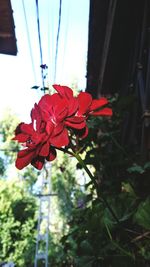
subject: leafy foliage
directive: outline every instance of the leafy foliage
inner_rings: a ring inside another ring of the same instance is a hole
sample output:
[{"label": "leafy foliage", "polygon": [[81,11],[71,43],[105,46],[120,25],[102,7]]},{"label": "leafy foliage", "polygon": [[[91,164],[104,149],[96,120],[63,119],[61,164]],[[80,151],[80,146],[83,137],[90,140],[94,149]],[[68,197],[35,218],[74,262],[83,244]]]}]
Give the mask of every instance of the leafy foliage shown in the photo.
[{"label": "leafy foliage", "polygon": [[0,175],[4,175],[5,170],[4,161],[4,160],[1,156],[0,159]]},{"label": "leafy foliage", "polygon": [[35,246],[35,231],[36,221],[35,217],[36,205],[35,199],[28,194],[24,188],[25,184],[20,181],[12,181],[0,180],[0,261],[12,261],[16,263],[18,267],[29,266],[33,265]]},{"label": "leafy foliage", "polygon": [[1,147],[0,149],[6,157],[5,158],[5,165],[7,165],[13,162],[14,162],[16,155],[14,152],[18,151],[19,147],[18,144],[17,144],[11,140],[13,138],[14,134],[14,130],[16,127],[18,123],[18,118],[10,111],[12,110],[6,110],[6,111],[2,120],[1,119],[0,127],[0,131],[2,139],[1,142]]},{"label": "leafy foliage", "polygon": [[148,161],[144,162],[141,160],[138,140],[133,145],[127,144],[122,144],[122,135],[123,115],[132,103],[133,99],[119,99],[117,98],[111,99],[114,111],[114,115],[110,122],[108,119],[95,118],[89,120],[90,133],[86,139],[80,142],[81,151],[85,157],[85,161],[88,166],[94,167],[95,171],[95,178],[97,185],[98,197],[94,188],[94,184],[91,182],[86,185],[88,191],[84,195],[84,203],[81,207],[73,206],[68,222],[69,228],[68,232],[62,237],[61,242],[63,253],[59,255],[63,263],[60,263],[56,266],[99,267],[115,267],[126,266],[145,267],[149,266],[150,256],[150,244],[149,240],[150,236],[150,222],[149,218],[150,208],[149,190],[150,186],[150,166]]},{"label": "leafy foliage", "polygon": [[[90,130],[88,137],[84,140],[79,142],[80,151],[85,159],[85,162],[94,174],[97,190],[95,190],[95,186],[92,181],[88,182],[82,187],[77,180],[76,168],[81,170],[82,166],[66,155],[58,155],[59,160],[54,161],[52,171],[52,183],[53,191],[57,193],[57,196],[53,198],[52,203],[54,214],[51,214],[52,222],[50,236],[50,248],[49,253],[50,265],[53,267],[118,267],[123,266],[142,267],[149,267],[150,257],[150,244],[149,240],[150,236],[150,199],[149,195],[150,181],[150,162],[141,160],[138,136],[138,128],[135,142],[132,144],[123,142],[122,129],[124,126],[124,115],[133,104],[134,98],[130,97],[122,99],[115,97],[110,99],[113,107],[114,114],[111,120],[98,118],[92,118],[88,121]],[[35,250],[35,219],[34,215],[36,210],[35,199],[30,196],[28,192],[31,192],[38,173],[33,172],[32,168],[27,168],[21,175],[26,179],[26,187],[9,181],[2,180],[0,186],[0,260],[14,260],[19,267],[28,266],[32,266]],[[5,134],[6,127],[3,127],[4,131],[4,143],[11,134]],[[9,162],[13,162],[10,154],[8,154]]]},{"label": "leafy foliage", "polygon": [[8,110],[5,115],[1,121],[0,125],[1,137],[1,148],[0,169],[0,173],[1,177],[0,182],[0,262],[13,261],[18,267],[29,266],[33,266],[34,264],[35,247],[36,229],[37,222],[35,217],[37,209],[36,200],[34,196],[33,198],[32,191],[33,185],[38,176],[38,172],[37,172],[30,167],[23,171],[18,174],[15,170],[14,162],[18,148],[18,145],[11,141],[14,134],[14,130],[18,122],[17,117]]}]

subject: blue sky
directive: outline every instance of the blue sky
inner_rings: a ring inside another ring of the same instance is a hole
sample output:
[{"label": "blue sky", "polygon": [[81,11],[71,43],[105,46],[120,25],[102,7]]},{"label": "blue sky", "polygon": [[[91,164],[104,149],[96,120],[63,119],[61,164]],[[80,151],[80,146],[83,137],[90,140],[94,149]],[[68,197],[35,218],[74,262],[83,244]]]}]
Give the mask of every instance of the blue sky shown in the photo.
[{"label": "blue sky", "polygon": [[[24,0],[24,3],[29,30],[30,40],[33,62],[32,62],[30,52],[23,7],[22,0],[11,0],[13,12],[18,51],[17,56],[11,56],[0,54],[0,71],[1,75],[0,84],[1,89],[0,108],[0,117],[2,117],[4,110],[9,107],[18,115],[21,121],[25,121],[30,120],[30,111],[35,103],[39,100],[42,95],[42,91],[31,90],[30,88],[35,85],[42,86],[41,79],[40,58],[38,38],[36,14],[35,0]],[[55,82],[59,84],[70,85],[74,79],[77,79],[79,84],[80,89],[85,89],[86,81],[85,77],[86,75],[87,50],[88,40],[88,27],[89,5],[89,0],[62,0],[62,13],[57,64],[57,74]],[[59,0],[39,0],[39,8],[42,46],[43,58],[43,63],[48,65],[48,78],[45,84],[51,86],[54,82],[54,74],[56,41],[58,21]]]}]

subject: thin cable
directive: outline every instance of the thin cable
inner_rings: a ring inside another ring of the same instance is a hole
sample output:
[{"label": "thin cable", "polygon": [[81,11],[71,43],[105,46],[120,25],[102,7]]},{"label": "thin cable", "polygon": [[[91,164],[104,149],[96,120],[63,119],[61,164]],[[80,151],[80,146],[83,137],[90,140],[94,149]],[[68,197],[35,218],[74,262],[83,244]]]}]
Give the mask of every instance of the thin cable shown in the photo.
[{"label": "thin cable", "polygon": [[[39,11],[38,0],[36,0],[36,10],[37,20],[38,34],[39,43],[40,55],[41,66],[45,64],[43,64],[43,59],[42,48],[41,41],[40,26]],[[44,73],[42,66],[41,69],[41,73],[42,83],[43,89],[45,88]]]},{"label": "thin cable", "polygon": [[53,80],[53,71],[54,73],[53,62],[54,64],[53,58],[54,52],[53,54],[54,48],[54,18],[53,14],[54,16],[53,8],[52,3],[53,5],[53,1],[51,1],[47,0],[47,11],[48,25],[47,23],[48,29],[48,68],[49,66],[48,71],[48,77],[51,84]]},{"label": "thin cable", "polygon": [[56,48],[55,57],[55,61],[54,76],[54,83],[56,79],[57,65],[57,60],[58,54],[59,40],[60,31],[61,21],[61,15],[62,11],[61,13],[62,9],[62,0],[60,0],[59,5],[59,12],[58,27],[57,33],[56,44]]},{"label": "thin cable", "polygon": [[29,48],[30,54],[32,65],[33,72],[35,81],[35,85],[37,80],[36,76],[35,67],[33,57],[31,43],[30,37],[28,24],[27,19],[26,10],[25,9],[24,0],[22,0],[23,9],[25,21],[26,26],[27,36]]},{"label": "thin cable", "polygon": [[[68,39],[68,29],[70,25],[69,23],[70,15],[70,5],[68,5],[68,10],[66,12],[67,14],[65,16],[66,23],[66,27],[64,35],[64,46],[63,44],[64,48],[62,53],[62,57],[61,72],[61,79],[64,75],[65,68],[64,68],[66,56],[67,43]],[[67,3],[70,4],[70,3],[71,2]]]}]

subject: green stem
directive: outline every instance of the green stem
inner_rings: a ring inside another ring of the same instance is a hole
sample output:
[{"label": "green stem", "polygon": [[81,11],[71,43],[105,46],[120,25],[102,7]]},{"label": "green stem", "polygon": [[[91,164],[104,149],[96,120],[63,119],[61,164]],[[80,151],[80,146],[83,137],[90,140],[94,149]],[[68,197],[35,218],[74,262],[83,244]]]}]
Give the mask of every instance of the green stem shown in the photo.
[{"label": "green stem", "polygon": [[78,161],[80,164],[84,169],[91,179],[94,185],[97,192],[99,191],[97,191],[98,187],[98,186],[95,180],[95,179],[90,171],[87,166],[82,159],[78,153],[74,152],[73,151],[74,156]]},{"label": "green stem", "polygon": [[104,197],[99,197],[101,200],[106,206],[110,212],[117,223],[118,224],[120,224],[120,222],[118,218],[113,210],[107,201]]},{"label": "green stem", "polygon": [[90,171],[87,166],[78,153],[74,152],[73,153],[74,157],[75,157],[84,169],[91,179],[95,187],[97,194],[98,198],[103,202],[110,212],[117,223],[118,224],[120,223],[118,218],[117,217],[115,213],[105,198],[100,196],[99,189],[99,187],[94,177]]},{"label": "green stem", "polygon": [[68,154],[72,156],[74,156],[74,153],[65,148],[63,148],[53,147],[56,149]]},{"label": "green stem", "polygon": [[61,151],[63,151],[63,152],[75,157],[80,164],[84,169],[89,176],[95,187],[97,194],[98,199],[103,203],[104,203],[106,207],[107,207],[110,212],[112,216],[115,220],[118,223],[116,224],[120,224],[119,220],[116,215],[112,208],[110,206],[106,199],[104,197],[100,196],[99,189],[99,187],[95,179],[95,178],[88,168],[87,166],[78,153],[73,150],[73,149],[72,147],[72,152],[65,148],[55,148]]}]

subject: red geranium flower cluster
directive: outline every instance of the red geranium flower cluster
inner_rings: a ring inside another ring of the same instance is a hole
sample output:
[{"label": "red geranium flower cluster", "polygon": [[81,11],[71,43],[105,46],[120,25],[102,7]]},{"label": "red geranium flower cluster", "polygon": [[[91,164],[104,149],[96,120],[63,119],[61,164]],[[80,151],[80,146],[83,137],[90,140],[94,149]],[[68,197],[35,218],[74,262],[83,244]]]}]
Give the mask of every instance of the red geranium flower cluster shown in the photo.
[{"label": "red geranium flower cluster", "polygon": [[90,115],[97,116],[112,116],[112,110],[105,106],[108,102],[107,98],[102,97],[102,98],[93,100],[90,94],[81,91],[77,97],[73,96],[73,90],[66,86],[54,85],[53,86],[57,92],[52,95],[47,94],[42,97],[38,104],[35,104],[31,112],[31,124],[21,123],[17,126],[15,132],[15,136],[12,140],[16,140],[20,143],[25,147],[23,150],[19,151],[17,156],[16,163],[16,168],[21,169],[31,163],[35,167],[40,170],[41,170],[45,162],[45,160],[50,161],[54,160],[56,156],[56,149],[68,146],[70,141],[71,133],[73,133],[81,138],[86,137],[88,133],[88,129],[86,123],[87,120]]}]

